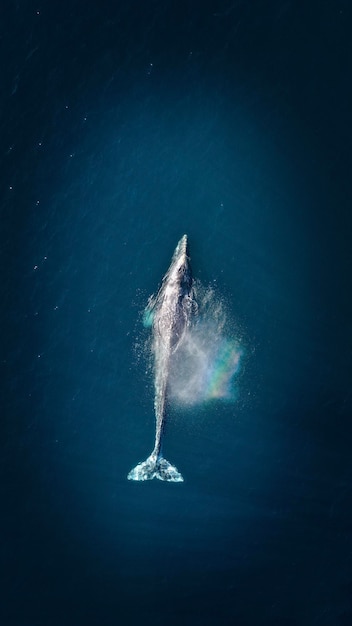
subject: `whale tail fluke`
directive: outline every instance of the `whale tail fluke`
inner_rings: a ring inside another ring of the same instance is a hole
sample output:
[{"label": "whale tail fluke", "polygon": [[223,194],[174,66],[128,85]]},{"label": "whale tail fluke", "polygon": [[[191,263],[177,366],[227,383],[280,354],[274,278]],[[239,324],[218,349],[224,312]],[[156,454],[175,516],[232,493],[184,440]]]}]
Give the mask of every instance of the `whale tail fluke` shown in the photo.
[{"label": "whale tail fluke", "polygon": [[156,478],[160,480],[174,482],[183,482],[183,478],[180,472],[178,472],[177,468],[171,464],[161,456],[158,457],[157,455],[152,453],[144,462],[139,463],[136,467],[131,470],[127,476],[128,480],[142,481],[149,480]]}]

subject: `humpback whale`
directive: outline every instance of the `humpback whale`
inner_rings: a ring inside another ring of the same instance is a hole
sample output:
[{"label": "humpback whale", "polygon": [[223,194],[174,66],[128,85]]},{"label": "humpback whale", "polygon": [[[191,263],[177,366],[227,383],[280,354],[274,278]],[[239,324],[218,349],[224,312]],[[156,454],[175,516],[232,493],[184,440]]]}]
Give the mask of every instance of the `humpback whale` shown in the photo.
[{"label": "humpback whale", "polygon": [[170,266],[162,281],[161,286],[156,296],[152,296],[149,300],[144,315],[147,324],[152,327],[152,342],[154,357],[154,384],[155,392],[154,405],[156,421],[155,443],[153,451],[145,461],[140,463],[130,471],[127,477],[129,480],[142,481],[157,478],[161,480],[175,482],[182,482],[183,478],[180,472],[162,456],[162,443],[166,417],[168,393],[168,382],[171,358],[181,344],[186,331],[190,325],[193,314],[196,310],[196,304],[189,256],[187,235],[184,235],[177,244]]}]

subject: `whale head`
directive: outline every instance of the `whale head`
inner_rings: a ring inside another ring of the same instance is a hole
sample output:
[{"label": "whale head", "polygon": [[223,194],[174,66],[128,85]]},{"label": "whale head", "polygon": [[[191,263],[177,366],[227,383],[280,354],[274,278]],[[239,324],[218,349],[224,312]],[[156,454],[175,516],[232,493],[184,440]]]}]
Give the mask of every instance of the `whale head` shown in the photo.
[{"label": "whale head", "polygon": [[186,234],[182,236],[177,245],[173,256],[175,257],[185,255],[189,258],[188,249],[188,239]]},{"label": "whale head", "polygon": [[187,235],[184,235],[179,241],[174,252],[169,270],[167,274],[167,281],[170,285],[177,286],[184,292],[188,292],[191,286],[192,281],[192,277],[190,263],[190,259],[188,251],[188,240]]}]

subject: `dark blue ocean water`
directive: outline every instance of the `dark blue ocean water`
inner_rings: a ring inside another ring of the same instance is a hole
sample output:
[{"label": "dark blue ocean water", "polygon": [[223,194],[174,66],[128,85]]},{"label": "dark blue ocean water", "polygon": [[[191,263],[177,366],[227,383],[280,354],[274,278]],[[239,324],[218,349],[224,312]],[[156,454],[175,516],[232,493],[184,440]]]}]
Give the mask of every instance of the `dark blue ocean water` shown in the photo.
[{"label": "dark blue ocean water", "polygon": [[[312,3],[301,8],[290,2],[189,2],[83,3],[77,0],[66,5],[17,1],[7,8],[1,28],[4,54],[1,122],[2,380],[2,537],[0,622],[2,626],[133,625],[341,625],[352,625],[351,398],[351,306],[350,287],[351,169],[350,14],[347,2]],[[127,482],[127,472],[151,451],[154,436],[153,383],[141,346],[146,337],[141,314],[149,296],[156,291],[182,233],[188,233],[194,275],[224,298],[245,349],[235,402],[213,401],[191,409],[173,408],[164,449],[186,479],[183,484]]]}]

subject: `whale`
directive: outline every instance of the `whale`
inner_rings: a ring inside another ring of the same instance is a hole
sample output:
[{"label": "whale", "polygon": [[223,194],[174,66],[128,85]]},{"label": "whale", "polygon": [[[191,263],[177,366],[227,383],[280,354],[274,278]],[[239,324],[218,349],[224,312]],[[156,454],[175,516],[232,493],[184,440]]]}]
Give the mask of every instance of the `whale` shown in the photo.
[{"label": "whale", "polygon": [[145,325],[150,326],[152,331],[152,346],[154,361],[154,378],[155,442],[153,450],[149,457],[131,470],[127,476],[128,480],[141,481],[156,479],[173,482],[183,482],[183,477],[176,467],[164,458],[162,448],[168,405],[168,388],[170,368],[173,356],[180,346],[197,310],[194,285],[190,263],[187,235],[183,235],[176,247],[168,270],[162,280],[160,288],[156,295],[150,297],[144,313]]}]

